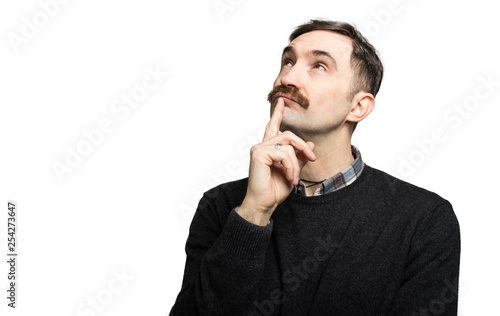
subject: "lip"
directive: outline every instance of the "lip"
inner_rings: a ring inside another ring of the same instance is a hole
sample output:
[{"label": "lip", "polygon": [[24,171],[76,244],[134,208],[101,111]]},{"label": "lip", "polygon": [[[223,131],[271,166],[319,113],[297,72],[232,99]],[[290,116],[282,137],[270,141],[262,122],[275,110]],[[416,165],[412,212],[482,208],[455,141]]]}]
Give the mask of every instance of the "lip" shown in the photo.
[{"label": "lip", "polygon": [[285,98],[283,99],[288,100],[298,104],[299,103],[288,95],[283,93],[278,93],[275,95],[275,99],[279,98],[280,97]]}]

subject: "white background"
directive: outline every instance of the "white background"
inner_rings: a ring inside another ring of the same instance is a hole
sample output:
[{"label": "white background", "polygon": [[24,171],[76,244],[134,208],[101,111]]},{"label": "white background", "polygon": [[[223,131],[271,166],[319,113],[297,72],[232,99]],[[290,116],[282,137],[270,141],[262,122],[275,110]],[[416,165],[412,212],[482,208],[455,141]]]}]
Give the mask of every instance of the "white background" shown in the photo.
[{"label": "white background", "polygon": [[[184,248],[189,222],[202,192],[216,184],[245,177],[248,169],[248,149],[262,138],[262,131],[270,116],[266,97],[278,72],[281,52],[293,27],[317,17],[354,22],[381,53],[386,72],[374,112],[357,127],[353,140],[366,163],[443,196],[451,202],[461,225],[462,245],[459,315],[498,315],[499,282],[498,230],[498,155],[500,80],[498,32],[500,25],[493,1],[412,1],[408,0],[348,1],[266,1],[235,0],[155,1],[69,1],[54,8],[47,19],[39,1],[3,1],[0,5],[1,36],[0,47],[0,137],[1,141],[0,204],[0,289],[0,315],[93,315],[76,309],[91,310],[86,304],[88,298],[99,298],[102,308],[95,315],[167,315],[181,286],[185,257]],[[18,286],[16,311],[7,307],[7,200],[18,202]],[[111,106],[122,95],[140,92],[148,67],[169,73],[125,118]],[[67,153],[78,148],[90,152],[58,179],[53,164],[66,164]],[[96,129],[104,118],[114,128],[93,146],[86,148],[84,132]],[[416,143],[430,139],[435,128],[443,131],[445,140],[422,151]],[[413,160],[413,170],[402,169],[402,160]],[[498,83],[488,91],[481,78]],[[115,275],[124,273],[131,279],[120,283]],[[225,11],[217,11],[213,3],[231,6]],[[109,284],[119,289],[109,296]],[[35,17],[39,27],[29,28]]]}]

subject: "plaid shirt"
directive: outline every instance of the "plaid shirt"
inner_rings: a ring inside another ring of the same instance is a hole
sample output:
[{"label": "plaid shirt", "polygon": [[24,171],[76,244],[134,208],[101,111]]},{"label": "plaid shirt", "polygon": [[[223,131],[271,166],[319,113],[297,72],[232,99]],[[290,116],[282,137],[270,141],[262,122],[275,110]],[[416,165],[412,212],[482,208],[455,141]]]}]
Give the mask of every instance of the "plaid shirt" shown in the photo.
[{"label": "plaid shirt", "polygon": [[[356,159],[350,165],[340,172],[329,178],[323,181],[321,187],[317,188],[313,194],[313,196],[321,195],[330,193],[345,187],[355,181],[359,177],[362,172],[364,167],[364,163],[362,160],[360,152],[355,146],[351,145],[351,149],[353,156]],[[301,180],[298,185],[294,187],[294,192],[306,196],[306,188],[305,184]]]}]

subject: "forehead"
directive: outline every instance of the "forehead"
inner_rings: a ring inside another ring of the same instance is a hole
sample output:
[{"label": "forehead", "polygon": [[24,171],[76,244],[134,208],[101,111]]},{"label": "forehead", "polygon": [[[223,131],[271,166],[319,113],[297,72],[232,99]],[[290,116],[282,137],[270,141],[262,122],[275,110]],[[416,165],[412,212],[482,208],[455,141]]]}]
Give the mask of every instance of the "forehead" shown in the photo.
[{"label": "forehead", "polygon": [[318,30],[305,33],[294,39],[289,45],[294,48],[294,51],[298,54],[305,54],[311,51],[316,50],[326,51],[339,61],[349,63],[353,47],[351,38],[331,31]]}]

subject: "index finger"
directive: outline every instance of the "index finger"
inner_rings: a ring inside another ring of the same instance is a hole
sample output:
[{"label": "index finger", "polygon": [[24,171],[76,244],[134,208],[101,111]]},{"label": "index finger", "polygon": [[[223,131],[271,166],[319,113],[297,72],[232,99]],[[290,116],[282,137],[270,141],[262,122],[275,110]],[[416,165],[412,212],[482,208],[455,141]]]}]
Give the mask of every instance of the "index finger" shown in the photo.
[{"label": "index finger", "polygon": [[278,135],[279,133],[279,129],[281,124],[284,108],[284,101],[282,97],[279,97],[276,104],[274,111],[269,122],[266,127],[264,136],[263,141],[265,141],[268,139]]}]

